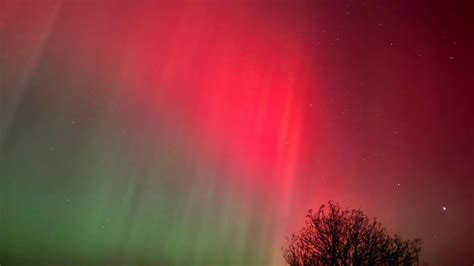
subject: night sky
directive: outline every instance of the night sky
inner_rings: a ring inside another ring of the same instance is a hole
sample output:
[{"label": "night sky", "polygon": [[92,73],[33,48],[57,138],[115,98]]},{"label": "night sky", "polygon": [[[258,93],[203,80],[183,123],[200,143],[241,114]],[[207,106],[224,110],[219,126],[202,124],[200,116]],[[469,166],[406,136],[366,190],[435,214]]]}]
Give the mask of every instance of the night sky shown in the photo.
[{"label": "night sky", "polygon": [[307,210],[332,200],[350,208],[361,208],[369,217],[377,217],[389,232],[423,240],[421,262],[431,265],[470,265],[474,264],[474,10],[470,1],[295,1],[246,0],[234,1],[62,1],[0,0],[0,264],[115,265],[283,265],[281,247],[285,245],[285,237],[302,227]]}]

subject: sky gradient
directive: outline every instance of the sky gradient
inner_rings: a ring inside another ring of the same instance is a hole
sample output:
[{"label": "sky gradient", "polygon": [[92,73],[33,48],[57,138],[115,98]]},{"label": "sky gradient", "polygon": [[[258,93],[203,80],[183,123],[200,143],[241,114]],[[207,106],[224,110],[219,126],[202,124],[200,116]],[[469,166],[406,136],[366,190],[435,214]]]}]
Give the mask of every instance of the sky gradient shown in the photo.
[{"label": "sky gradient", "polygon": [[49,1],[6,1],[0,2],[0,264],[16,264],[233,265],[284,265],[281,251],[286,236],[302,227],[306,211],[332,200],[350,208],[361,208],[371,217],[376,217],[393,233],[423,240],[421,261],[434,265],[471,265],[474,261],[474,98],[472,13],[468,1],[297,1]]}]

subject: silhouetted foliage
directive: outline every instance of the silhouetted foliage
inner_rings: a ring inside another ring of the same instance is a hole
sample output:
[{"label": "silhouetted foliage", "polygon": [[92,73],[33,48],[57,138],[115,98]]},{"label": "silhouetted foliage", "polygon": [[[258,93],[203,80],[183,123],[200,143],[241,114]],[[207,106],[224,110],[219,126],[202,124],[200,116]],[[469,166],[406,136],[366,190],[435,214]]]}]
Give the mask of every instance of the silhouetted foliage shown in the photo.
[{"label": "silhouetted foliage", "polygon": [[371,220],[360,210],[341,209],[338,204],[329,202],[328,207],[322,205],[317,213],[309,209],[305,226],[298,232],[293,234],[289,240],[288,246],[283,249],[286,262],[291,266],[336,265],[418,265],[418,259],[421,243],[420,239],[410,240],[403,240],[397,235],[389,235],[376,219]]}]

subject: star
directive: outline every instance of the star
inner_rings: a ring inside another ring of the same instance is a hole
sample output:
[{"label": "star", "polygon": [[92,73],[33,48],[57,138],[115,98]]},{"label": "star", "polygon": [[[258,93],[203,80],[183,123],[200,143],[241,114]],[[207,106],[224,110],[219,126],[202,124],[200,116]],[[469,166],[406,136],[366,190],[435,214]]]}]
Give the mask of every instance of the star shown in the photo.
[{"label": "star", "polygon": [[444,205],[442,208],[443,211],[446,211],[447,209]]}]

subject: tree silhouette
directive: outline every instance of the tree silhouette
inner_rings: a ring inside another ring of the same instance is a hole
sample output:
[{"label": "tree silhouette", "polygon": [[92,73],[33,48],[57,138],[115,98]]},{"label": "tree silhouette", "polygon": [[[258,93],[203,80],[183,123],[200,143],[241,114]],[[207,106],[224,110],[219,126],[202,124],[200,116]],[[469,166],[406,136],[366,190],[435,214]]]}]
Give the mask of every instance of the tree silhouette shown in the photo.
[{"label": "tree silhouette", "polygon": [[283,249],[285,261],[291,266],[336,265],[418,265],[418,259],[421,243],[420,239],[410,240],[403,240],[397,235],[389,235],[386,230],[375,218],[371,220],[360,210],[341,209],[338,204],[329,202],[327,208],[323,204],[317,213],[309,209],[306,219],[306,225],[298,232],[291,235],[288,246]]}]

